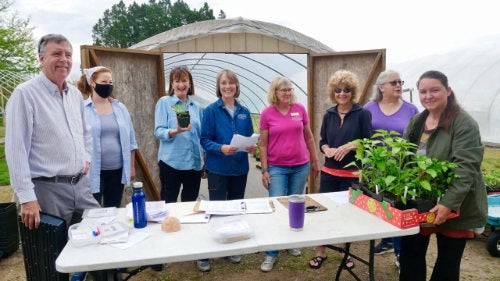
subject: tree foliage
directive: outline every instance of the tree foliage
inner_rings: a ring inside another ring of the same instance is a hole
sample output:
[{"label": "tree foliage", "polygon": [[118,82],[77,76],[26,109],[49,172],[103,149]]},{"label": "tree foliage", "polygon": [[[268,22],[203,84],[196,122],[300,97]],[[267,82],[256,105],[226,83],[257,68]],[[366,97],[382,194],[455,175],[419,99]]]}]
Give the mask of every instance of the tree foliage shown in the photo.
[{"label": "tree foliage", "polygon": [[39,66],[36,55],[36,43],[33,38],[32,32],[33,28],[29,26],[29,19],[21,19],[16,12],[12,13],[9,13],[9,8],[11,4],[8,0],[0,0],[0,70],[9,71],[19,73],[25,73],[27,74],[39,72]]},{"label": "tree foliage", "polygon": [[134,3],[128,7],[121,1],[105,11],[104,14],[93,27],[92,35],[95,45],[125,48],[157,34],[186,24],[212,19],[214,19],[213,12],[205,1],[203,8],[191,10],[187,4],[183,1],[179,0],[172,4],[170,0],[149,0],[149,3],[140,4]]}]

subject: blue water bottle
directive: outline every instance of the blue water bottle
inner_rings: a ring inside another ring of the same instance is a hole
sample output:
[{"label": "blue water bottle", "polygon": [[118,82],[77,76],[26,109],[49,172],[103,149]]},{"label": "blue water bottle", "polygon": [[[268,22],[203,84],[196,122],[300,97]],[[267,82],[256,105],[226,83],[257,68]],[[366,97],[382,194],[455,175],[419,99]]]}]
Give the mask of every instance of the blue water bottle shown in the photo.
[{"label": "blue water bottle", "polygon": [[142,182],[134,182],[133,185],[132,203],[133,207],[133,219],[135,228],[143,228],[147,225],[146,206],[146,200],[145,195],[143,191],[143,186]]}]

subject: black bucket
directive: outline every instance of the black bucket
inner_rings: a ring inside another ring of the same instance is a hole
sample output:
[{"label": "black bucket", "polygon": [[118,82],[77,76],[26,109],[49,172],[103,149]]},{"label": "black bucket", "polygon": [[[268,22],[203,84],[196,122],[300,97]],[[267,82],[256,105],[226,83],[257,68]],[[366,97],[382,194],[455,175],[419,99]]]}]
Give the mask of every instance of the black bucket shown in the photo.
[{"label": "black bucket", "polygon": [[19,249],[19,233],[18,224],[16,202],[11,202],[9,203],[0,203],[0,259],[7,257]]}]

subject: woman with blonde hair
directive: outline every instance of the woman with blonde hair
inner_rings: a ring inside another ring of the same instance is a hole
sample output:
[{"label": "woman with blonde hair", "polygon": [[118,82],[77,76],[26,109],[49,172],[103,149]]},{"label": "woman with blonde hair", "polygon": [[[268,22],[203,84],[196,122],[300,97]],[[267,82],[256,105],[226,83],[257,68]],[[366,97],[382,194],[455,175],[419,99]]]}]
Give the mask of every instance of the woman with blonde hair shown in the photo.
[{"label": "woman with blonde hair", "polygon": [[[323,118],[320,134],[320,149],[325,155],[325,163],[321,170],[320,187],[320,193],[329,192],[346,191],[354,183],[358,182],[358,177],[357,170],[344,167],[355,160],[355,151],[357,147],[353,141],[357,139],[370,138],[373,133],[370,112],[364,109],[357,102],[360,91],[359,81],[357,77],[353,72],[345,70],[338,70],[329,78],[328,85],[328,93],[330,100],[334,105],[327,110]],[[316,249],[316,257],[310,260],[309,265],[311,268],[318,269],[327,258],[325,246],[318,246]],[[354,262],[348,257],[344,266],[351,269],[354,267]]]},{"label": "woman with blonde hair", "polygon": [[[269,197],[280,196],[285,196],[304,193],[305,185],[311,168],[314,176],[319,175],[318,162],[313,135],[310,128],[308,115],[304,106],[297,102],[292,83],[287,77],[277,77],[272,82],[268,91],[268,100],[270,105],[262,111],[260,122],[260,153],[262,172],[262,184],[269,192]],[[261,266],[261,270],[266,272],[271,271],[280,251],[267,251],[265,259]],[[289,254],[296,256],[301,254],[300,249],[288,249]]]}]

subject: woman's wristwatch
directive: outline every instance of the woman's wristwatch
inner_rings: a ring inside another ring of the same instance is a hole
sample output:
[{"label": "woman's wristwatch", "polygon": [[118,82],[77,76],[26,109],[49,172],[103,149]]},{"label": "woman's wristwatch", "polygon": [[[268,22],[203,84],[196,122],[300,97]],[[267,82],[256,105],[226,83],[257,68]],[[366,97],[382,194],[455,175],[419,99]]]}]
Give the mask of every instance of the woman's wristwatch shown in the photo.
[{"label": "woman's wristwatch", "polygon": [[264,173],[269,172],[268,169],[269,168],[262,168],[261,171],[263,175]]}]

